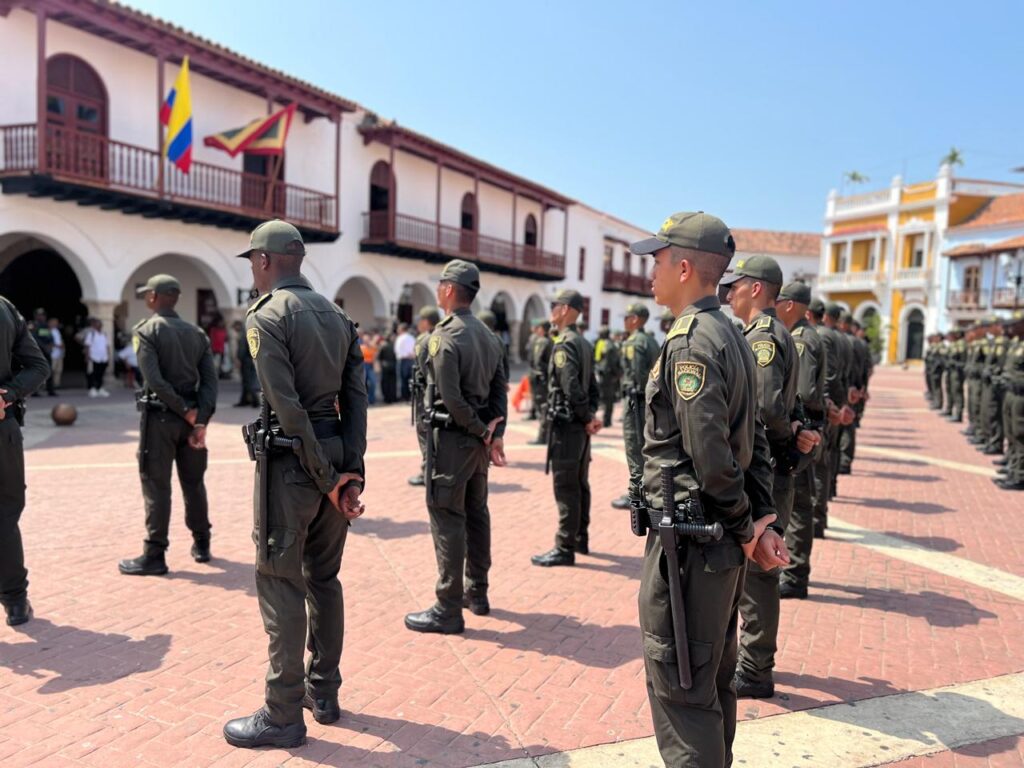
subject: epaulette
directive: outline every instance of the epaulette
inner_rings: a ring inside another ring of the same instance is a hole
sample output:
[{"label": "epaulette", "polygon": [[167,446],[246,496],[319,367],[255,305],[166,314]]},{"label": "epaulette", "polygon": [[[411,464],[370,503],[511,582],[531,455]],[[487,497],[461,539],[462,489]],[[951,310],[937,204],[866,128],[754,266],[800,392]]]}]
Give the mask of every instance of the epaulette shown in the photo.
[{"label": "epaulette", "polygon": [[804,326],[801,326],[793,331],[791,335],[794,337],[798,337],[802,336],[804,330]]},{"label": "epaulette", "polygon": [[693,323],[697,314],[682,315],[676,320],[666,337],[666,341],[681,336],[685,336],[689,334]]},{"label": "epaulette", "polygon": [[452,321],[455,315],[448,315],[438,323],[435,327],[435,329],[445,327]]},{"label": "epaulette", "polygon": [[273,294],[272,291],[259,297],[249,309],[246,314],[249,314],[257,310],[261,307],[270,299]]},{"label": "epaulette", "polygon": [[765,315],[756,322],[755,329],[766,329],[771,328],[772,324],[772,319],[769,315]]}]

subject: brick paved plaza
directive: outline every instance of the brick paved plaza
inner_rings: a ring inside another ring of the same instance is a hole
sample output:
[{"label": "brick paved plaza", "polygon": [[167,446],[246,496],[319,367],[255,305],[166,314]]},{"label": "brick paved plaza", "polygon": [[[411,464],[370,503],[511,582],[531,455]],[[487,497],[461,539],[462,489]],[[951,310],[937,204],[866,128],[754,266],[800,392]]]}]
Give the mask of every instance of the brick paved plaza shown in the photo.
[{"label": "brick paved plaza", "polygon": [[[220,736],[224,720],[251,712],[261,705],[267,648],[254,596],[250,465],[238,429],[254,412],[230,407],[235,391],[224,391],[210,434],[210,492],[214,560],[207,566],[193,564],[178,497],[166,578],[119,576],[116,560],[141,553],[142,505],[134,458],[138,420],[126,390],[107,401],[68,397],[81,411],[73,429],[48,425],[49,398],[35,398],[26,435],[29,503],[22,522],[36,620],[16,629],[0,627],[0,766],[82,766],[472,766],[505,761],[524,766],[655,765],[644,687],[636,599],[643,542],[630,534],[625,514],[608,506],[626,485],[619,424],[594,440],[592,551],[573,570],[532,568],[528,557],[551,546],[555,515],[541,447],[527,445],[536,425],[515,418],[508,432],[510,467],[491,472],[494,543],[490,617],[468,616],[465,636],[421,636],[404,630],[402,616],[431,604],[435,567],[422,491],[405,484],[419,460],[405,407],[371,410],[366,513],[352,528],[342,570],[347,603],[341,722],[323,727],[308,718],[309,744],[288,752],[231,749]],[[917,768],[1024,765],[1024,495],[997,490],[989,460],[967,446],[955,426],[925,409],[919,370],[877,372],[853,476],[841,478],[830,539],[816,544],[811,598],[785,603],[775,699],[740,703],[738,766],[863,766],[890,763]],[[604,751],[580,749],[619,741]]]}]

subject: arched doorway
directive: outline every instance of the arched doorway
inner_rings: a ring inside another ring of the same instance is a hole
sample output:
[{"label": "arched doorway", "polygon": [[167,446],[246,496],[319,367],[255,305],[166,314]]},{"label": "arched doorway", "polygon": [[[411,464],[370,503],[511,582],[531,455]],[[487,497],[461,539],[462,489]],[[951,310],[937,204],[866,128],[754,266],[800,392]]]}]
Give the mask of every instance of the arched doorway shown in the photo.
[{"label": "arched doorway", "polygon": [[490,310],[494,313],[496,320],[495,331],[505,346],[510,351],[514,351],[513,341],[518,330],[518,320],[514,302],[509,294],[504,291],[499,291],[491,301]]},{"label": "arched doorway", "polygon": [[524,307],[522,320],[517,336],[520,359],[527,359],[533,325],[534,320],[548,319],[545,303],[542,298],[533,294],[527,301]]},{"label": "arched doorway", "polygon": [[523,258],[523,264],[530,266],[535,265],[537,261],[538,239],[538,229],[536,217],[532,213],[527,215],[524,225]]},{"label": "arched doorway", "polygon": [[923,356],[925,315],[921,309],[915,308],[906,314],[904,325],[905,351],[904,360],[920,360]]},{"label": "arched doorway", "polygon": [[47,91],[46,95],[47,131],[46,145],[48,165],[50,169],[92,179],[107,179],[107,160],[108,100],[106,88],[96,71],[82,59],[68,54],[58,54],[47,60]]},{"label": "arched doorway", "polygon": [[460,219],[460,251],[463,255],[472,256],[476,255],[476,248],[478,223],[478,210],[475,196],[468,192],[462,197]]},{"label": "arched doorway", "polygon": [[384,330],[389,321],[387,314],[387,305],[382,294],[370,280],[361,276],[354,276],[346,280],[338,290],[335,297],[335,303],[342,308],[359,327],[360,331],[373,331]]},{"label": "arched doorway", "polygon": [[381,160],[374,164],[370,177],[369,200],[369,237],[384,238],[389,237],[392,203],[392,191],[396,183],[392,176],[391,168],[387,162]]}]

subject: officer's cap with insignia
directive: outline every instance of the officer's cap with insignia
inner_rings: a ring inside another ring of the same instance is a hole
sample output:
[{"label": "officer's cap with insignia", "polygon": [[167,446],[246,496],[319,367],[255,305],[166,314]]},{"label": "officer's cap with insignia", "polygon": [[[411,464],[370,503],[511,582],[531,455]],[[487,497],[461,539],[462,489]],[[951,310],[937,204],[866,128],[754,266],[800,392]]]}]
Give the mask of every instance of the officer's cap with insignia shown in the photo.
[{"label": "officer's cap with insignia", "polygon": [[238,255],[239,258],[248,258],[253,251],[279,255],[296,256],[305,256],[306,252],[301,234],[297,228],[285,221],[278,219],[273,219],[260,224],[251,232],[249,248]]},{"label": "officer's cap with insignia", "polygon": [[436,324],[440,322],[440,312],[438,308],[434,306],[424,306],[419,310],[418,317],[419,319],[426,320],[436,325]]},{"label": "officer's cap with insignia", "polygon": [[584,301],[582,295],[577,291],[570,289],[561,289],[552,300],[552,304],[565,305],[579,312],[583,312],[584,308]]},{"label": "officer's cap with insignia", "polygon": [[441,282],[450,282],[464,286],[476,292],[480,290],[480,277],[478,268],[470,262],[459,259],[455,259],[448,262],[443,269],[439,278]]},{"label": "officer's cap with insignia", "polygon": [[628,305],[625,312],[625,317],[634,316],[645,320],[649,318],[649,312],[646,306],[641,303],[633,303]]},{"label": "officer's cap with insignia", "polygon": [[171,275],[163,274],[158,274],[150,277],[144,285],[138,287],[136,290],[136,296],[143,296],[151,290],[158,294],[172,294],[181,292],[181,286],[179,281]]},{"label": "officer's cap with insignia", "polygon": [[841,305],[835,302],[829,302],[825,308],[825,313],[831,318],[835,320],[839,319],[843,313],[843,309]]},{"label": "officer's cap with insignia", "polygon": [[781,267],[774,258],[764,255],[755,255],[744,259],[740,259],[736,264],[731,275],[725,276],[719,283],[723,286],[729,286],[745,277],[782,286],[784,278]]},{"label": "officer's cap with insignia", "polygon": [[652,254],[670,245],[700,251],[725,257],[730,260],[735,252],[735,242],[729,229],[721,219],[701,211],[674,213],[666,219],[655,236],[631,244],[630,251],[635,254],[642,255]]},{"label": "officer's cap with insignia", "polygon": [[778,295],[778,300],[788,300],[803,305],[810,305],[811,301],[811,287],[802,281],[797,280],[789,283],[782,287]]}]

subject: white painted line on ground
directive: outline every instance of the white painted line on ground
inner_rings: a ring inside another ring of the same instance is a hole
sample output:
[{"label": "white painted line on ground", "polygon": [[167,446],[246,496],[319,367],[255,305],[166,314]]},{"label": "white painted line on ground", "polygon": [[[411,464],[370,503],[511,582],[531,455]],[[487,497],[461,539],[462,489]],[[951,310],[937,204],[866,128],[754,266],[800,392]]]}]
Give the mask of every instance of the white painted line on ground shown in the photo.
[{"label": "white painted line on ground", "polygon": [[[758,768],[768,765],[807,768],[867,768],[1024,733],[1024,673],[1017,673],[925,691],[905,693],[739,722],[734,747],[734,765]],[[663,765],[653,737],[489,764],[488,768],[650,768]]]},{"label": "white painted line on ground", "polygon": [[875,446],[868,444],[857,444],[857,451],[869,454],[908,460],[954,470],[975,474],[986,477],[997,477],[996,469],[943,459],[916,452]]}]

